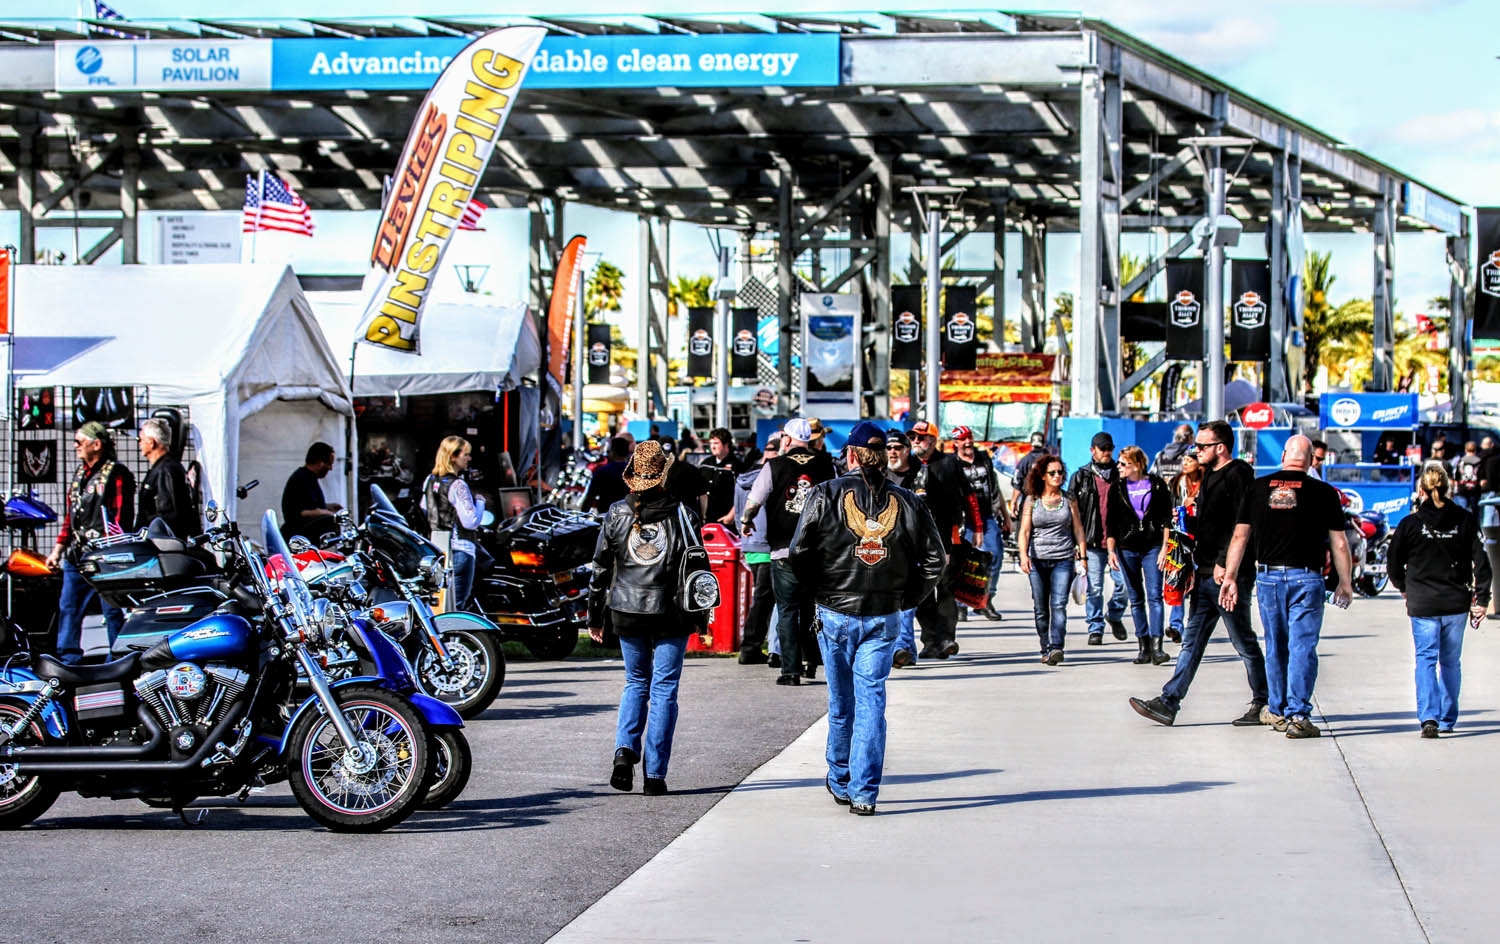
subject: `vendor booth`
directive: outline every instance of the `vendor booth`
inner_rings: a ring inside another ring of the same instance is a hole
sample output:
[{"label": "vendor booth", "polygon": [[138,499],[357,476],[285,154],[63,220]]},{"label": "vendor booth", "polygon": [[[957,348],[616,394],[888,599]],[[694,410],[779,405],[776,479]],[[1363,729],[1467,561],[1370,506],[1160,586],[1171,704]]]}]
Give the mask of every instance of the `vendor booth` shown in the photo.
[{"label": "vendor booth", "polygon": [[[346,433],[354,412],[344,373],[321,333],[292,269],[276,265],[28,266],[15,267],[16,386],[21,388],[82,387],[148,387],[153,406],[187,406],[191,422],[190,440],[204,472],[204,499],[215,501],[257,538],[262,511],[278,507],[286,477],[303,462],[308,445],[318,440],[333,444],[342,460]],[[350,466],[341,462],[321,485],[329,502],[346,503],[353,477],[338,474]],[[236,501],[235,485],[253,480],[261,483],[245,501]],[[136,448],[131,441],[118,443],[120,451]]]},{"label": "vendor booth", "polygon": [[1419,464],[1404,460],[1400,465],[1386,465],[1363,461],[1383,434],[1398,433],[1402,445],[1411,443],[1419,420],[1417,394],[1360,393],[1325,393],[1320,396],[1319,426],[1329,444],[1331,454],[1341,459],[1351,457],[1356,460],[1325,463],[1324,478],[1351,498],[1354,511],[1376,511],[1384,513],[1392,529],[1410,512]]}]

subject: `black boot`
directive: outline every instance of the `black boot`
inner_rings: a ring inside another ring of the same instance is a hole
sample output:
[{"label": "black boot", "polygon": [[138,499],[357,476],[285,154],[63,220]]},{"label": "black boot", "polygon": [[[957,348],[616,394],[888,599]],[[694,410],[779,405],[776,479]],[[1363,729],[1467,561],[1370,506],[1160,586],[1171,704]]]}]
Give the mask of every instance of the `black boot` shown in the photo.
[{"label": "black boot", "polygon": [[1151,662],[1155,665],[1161,665],[1169,662],[1172,658],[1163,650],[1163,640],[1159,637],[1151,637]]},{"label": "black boot", "polygon": [[1150,663],[1152,658],[1151,637],[1147,636],[1140,636],[1138,639],[1138,653],[1132,663],[1142,665]]}]

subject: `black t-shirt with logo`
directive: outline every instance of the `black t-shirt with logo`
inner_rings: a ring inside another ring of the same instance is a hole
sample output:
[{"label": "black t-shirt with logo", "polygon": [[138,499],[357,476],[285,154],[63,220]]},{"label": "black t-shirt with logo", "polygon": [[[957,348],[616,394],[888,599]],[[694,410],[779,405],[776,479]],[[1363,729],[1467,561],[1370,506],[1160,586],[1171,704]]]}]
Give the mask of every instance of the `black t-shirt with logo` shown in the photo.
[{"label": "black t-shirt with logo", "polygon": [[1301,472],[1282,470],[1257,478],[1241,503],[1236,522],[1251,525],[1255,561],[1260,564],[1299,567],[1321,572],[1324,566],[1329,532],[1343,530],[1344,516],[1337,489]]}]

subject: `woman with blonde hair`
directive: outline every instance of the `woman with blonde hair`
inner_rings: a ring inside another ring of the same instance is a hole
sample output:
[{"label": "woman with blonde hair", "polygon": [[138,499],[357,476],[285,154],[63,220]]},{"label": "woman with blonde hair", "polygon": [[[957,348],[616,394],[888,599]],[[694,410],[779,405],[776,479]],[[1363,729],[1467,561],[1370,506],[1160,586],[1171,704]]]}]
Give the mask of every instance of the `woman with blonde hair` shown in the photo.
[{"label": "woman with blonde hair", "polygon": [[1455,728],[1461,677],[1460,663],[1466,620],[1475,627],[1484,616],[1490,598],[1491,570],[1475,517],[1451,499],[1452,479],[1440,463],[1428,462],[1418,484],[1424,500],[1396,527],[1389,548],[1387,563],[1390,579],[1403,595],[1411,622],[1416,658],[1415,674],[1417,709],[1422,738],[1434,738]]},{"label": "woman with blonde hair", "polygon": [[475,499],[464,477],[472,459],[472,445],[461,436],[451,435],[440,442],[431,474],[424,486],[424,501],[433,525],[432,539],[448,553],[451,576],[447,605],[449,610],[463,610],[466,606],[473,586],[477,556],[478,529],[484,512],[484,501]]},{"label": "woman with blonde hair", "polygon": [[1160,476],[1147,472],[1147,456],[1138,446],[1130,445],[1121,450],[1118,462],[1119,474],[1110,486],[1107,498],[1107,547],[1111,569],[1117,568],[1124,574],[1139,648],[1134,664],[1163,664],[1170,659],[1162,649],[1163,607],[1161,566],[1165,553],[1165,539],[1172,526],[1174,506],[1170,488]]}]

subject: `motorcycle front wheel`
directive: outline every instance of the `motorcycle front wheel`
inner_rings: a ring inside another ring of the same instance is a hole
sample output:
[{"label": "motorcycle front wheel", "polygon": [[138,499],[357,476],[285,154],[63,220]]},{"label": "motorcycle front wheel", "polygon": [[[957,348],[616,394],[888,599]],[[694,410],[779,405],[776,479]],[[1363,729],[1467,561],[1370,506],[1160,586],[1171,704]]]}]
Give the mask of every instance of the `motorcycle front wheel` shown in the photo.
[{"label": "motorcycle front wheel", "polygon": [[[51,785],[42,776],[18,776],[15,764],[0,764],[0,830],[14,829],[28,824],[48,810],[60,794],[60,789]],[[45,740],[45,734],[40,719],[33,719],[12,742],[24,746],[41,745]],[[18,722],[25,711],[14,703],[0,703],[0,724],[8,728]]]},{"label": "motorcycle front wheel", "polygon": [[1380,565],[1382,572],[1375,574],[1364,572],[1355,582],[1355,589],[1364,596],[1373,598],[1382,593],[1388,584],[1389,578],[1384,569],[1387,564],[1388,542],[1383,542],[1374,549],[1373,555],[1376,563]]},{"label": "motorcycle front wheel", "polygon": [[494,633],[454,629],[441,631],[441,639],[450,657],[451,668],[445,670],[432,650],[424,647],[417,660],[418,679],[424,691],[449,705],[463,718],[467,720],[479,715],[493,703],[503,685],[506,660]]},{"label": "motorcycle front wheel", "polygon": [[424,811],[440,809],[457,798],[467,785],[472,767],[472,754],[468,740],[461,729],[448,729],[434,735],[431,742],[435,758],[432,778],[420,806]]},{"label": "motorcycle front wheel", "polygon": [[314,711],[304,712],[293,728],[289,742],[288,773],[293,795],[311,818],[332,830],[343,832],[377,832],[398,824],[419,806],[432,773],[433,756],[428,729],[418,712],[401,696],[378,688],[352,686],[335,691],[340,710],[358,739],[352,750],[344,744],[328,715]]}]

